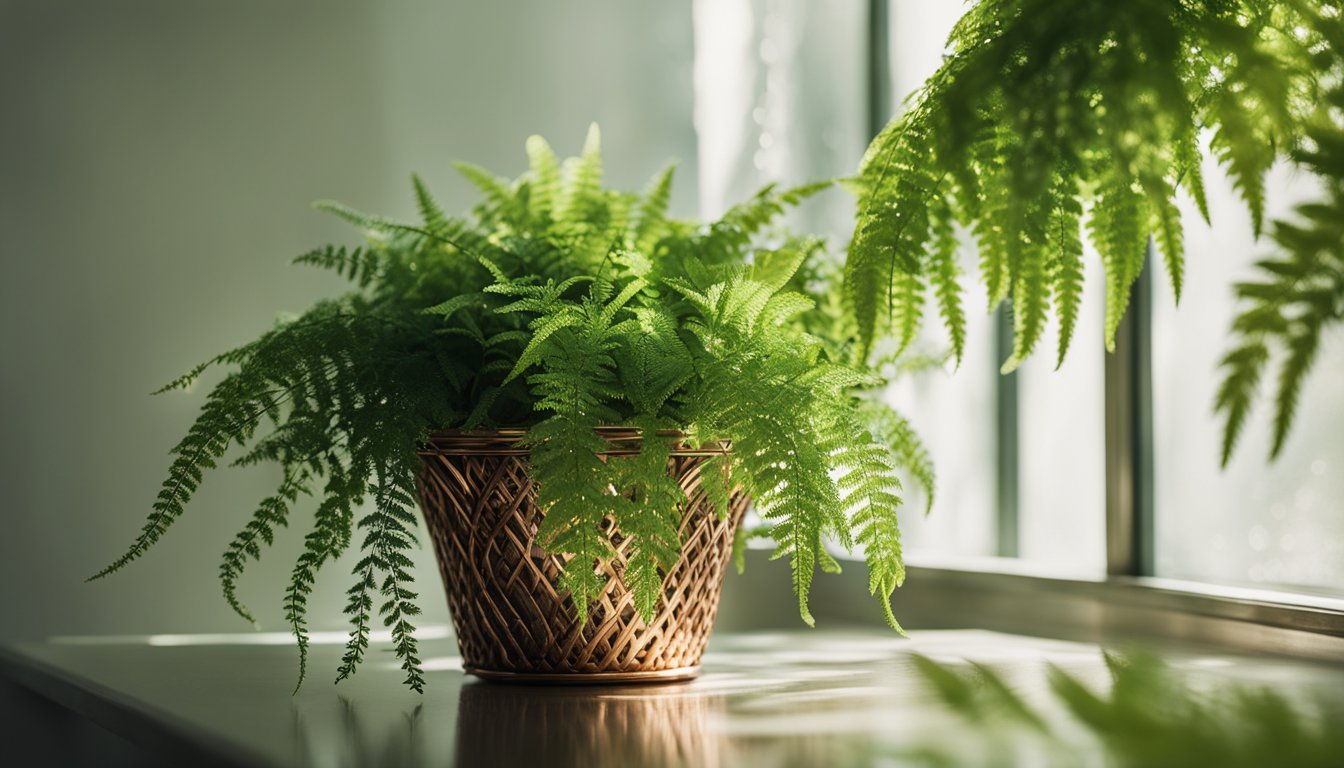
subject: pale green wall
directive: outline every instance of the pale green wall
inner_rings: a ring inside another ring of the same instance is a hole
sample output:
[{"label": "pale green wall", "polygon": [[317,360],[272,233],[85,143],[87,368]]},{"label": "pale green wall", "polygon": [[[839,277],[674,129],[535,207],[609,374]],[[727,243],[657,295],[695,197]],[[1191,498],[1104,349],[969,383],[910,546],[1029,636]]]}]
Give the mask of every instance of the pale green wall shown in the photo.
[{"label": "pale green wall", "polygon": [[[263,331],[279,311],[298,310],[341,285],[331,277],[287,265],[293,255],[329,239],[350,240],[349,230],[307,208],[313,198],[333,197],[376,212],[409,215],[408,174],[418,170],[450,208],[462,208],[471,198],[448,164],[461,157],[510,174],[520,170],[524,137],[541,131],[561,150],[576,151],[589,120],[603,124],[610,178],[635,187],[671,156],[683,159],[675,208],[694,213],[690,3],[498,1],[486,3],[62,2],[0,2],[0,513],[0,639],[79,633],[226,631],[244,628],[221,601],[215,578],[218,557],[229,537],[275,478],[271,471],[217,473],[158,549],[122,573],[90,586],[81,582],[132,539],[166,469],[166,451],[187,427],[202,393],[151,398],[146,393],[207,355]],[[243,594],[269,629],[281,629],[278,583],[288,571],[303,531],[293,530],[245,582]],[[350,565],[341,562],[327,570],[315,604],[314,628],[341,628],[340,603]],[[428,549],[419,558],[428,621],[447,621]]]}]

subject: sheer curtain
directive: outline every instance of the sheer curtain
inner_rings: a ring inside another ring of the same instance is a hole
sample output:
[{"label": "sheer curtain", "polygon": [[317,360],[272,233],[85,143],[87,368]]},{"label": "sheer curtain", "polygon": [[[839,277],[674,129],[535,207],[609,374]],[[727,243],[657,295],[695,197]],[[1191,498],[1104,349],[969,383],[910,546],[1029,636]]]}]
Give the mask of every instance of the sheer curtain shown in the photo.
[{"label": "sheer curtain", "polygon": [[[695,121],[698,143],[701,215],[715,217],[768,182],[789,186],[853,173],[866,146],[866,2],[841,0],[824,4],[802,0],[698,0],[693,4]],[[835,189],[809,204],[790,219],[795,226],[830,235],[837,250],[847,242],[853,204],[847,194]]]}]

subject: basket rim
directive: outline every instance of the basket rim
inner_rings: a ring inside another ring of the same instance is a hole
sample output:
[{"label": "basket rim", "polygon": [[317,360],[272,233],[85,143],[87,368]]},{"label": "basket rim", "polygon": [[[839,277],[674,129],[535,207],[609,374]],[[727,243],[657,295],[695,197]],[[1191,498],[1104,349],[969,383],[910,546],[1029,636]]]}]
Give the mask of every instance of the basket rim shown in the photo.
[{"label": "basket rim", "polygon": [[[529,430],[518,426],[489,430],[440,429],[431,431],[424,442],[416,450],[422,456],[447,455],[477,455],[528,456],[532,449],[520,443]],[[607,440],[612,447],[599,455],[622,456],[638,454],[643,437],[640,429],[628,426],[601,426],[594,429],[597,434]],[[675,457],[708,457],[728,454],[732,448],[724,441],[714,445],[688,447],[678,441],[669,454]],[[686,435],[678,430],[658,430],[655,436],[678,440]]]}]

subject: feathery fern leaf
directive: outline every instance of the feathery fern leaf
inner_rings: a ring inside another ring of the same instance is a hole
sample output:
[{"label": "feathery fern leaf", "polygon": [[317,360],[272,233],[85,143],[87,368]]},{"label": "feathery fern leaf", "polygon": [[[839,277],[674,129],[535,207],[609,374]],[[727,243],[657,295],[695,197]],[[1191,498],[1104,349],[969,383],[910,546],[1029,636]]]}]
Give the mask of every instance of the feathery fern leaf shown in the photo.
[{"label": "feathery fern leaf", "polygon": [[[1325,71],[1331,85],[1322,95],[1316,111],[1306,125],[1307,142],[1293,154],[1292,160],[1322,180],[1324,188],[1321,199],[1298,206],[1294,220],[1275,221],[1271,236],[1280,255],[1257,262],[1257,278],[1235,286],[1242,309],[1231,324],[1232,348],[1222,359],[1223,378],[1215,399],[1215,409],[1224,417],[1222,464],[1228,464],[1267,369],[1277,360],[1278,368],[1273,394],[1274,414],[1270,460],[1280,455],[1296,415],[1301,389],[1319,351],[1323,332],[1344,320],[1344,128],[1337,117],[1344,104],[1344,58],[1332,50]],[[1344,21],[1337,13],[1316,18],[1312,31],[1333,44],[1344,44]]]},{"label": "feathery fern leaf", "polygon": [[[1310,108],[1316,80],[1310,58],[1325,35],[1314,25],[1317,3],[1200,2],[1080,0],[1063,12],[1049,0],[978,0],[954,28],[943,65],[869,146],[856,183],[859,213],[844,278],[864,355],[886,329],[907,340],[919,322],[917,285],[946,268],[944,236],[953,220],[970,225],[981,251],[980,280],[987,286],[991,307],[1011,300],[1015,325],[1014,353],[1004,368],[1009,371],[1033,352],[1052,298],[1061,321],[1060,359],[1066,354],[1076,318],[1079,278],[1073,229],[1087,208],[1090,238],[1103,258],[1107,285],[1106,334],[1108,349],[1127,304],[1130,285],[1142,269],[1147,235],[1155,235],[1177,297],[1182,283],[1181,229],[1172,201],[1177,186],[1188,188],[1207,217],[1199,165],[1199,130],[1213,128],[1212,153],[1227,167],[1259,227],[1264,175],[1281,148],[1294,146],[1301,134],[1299,115]],[[955,341],[961,324],[954,313],[942,313]]]}]

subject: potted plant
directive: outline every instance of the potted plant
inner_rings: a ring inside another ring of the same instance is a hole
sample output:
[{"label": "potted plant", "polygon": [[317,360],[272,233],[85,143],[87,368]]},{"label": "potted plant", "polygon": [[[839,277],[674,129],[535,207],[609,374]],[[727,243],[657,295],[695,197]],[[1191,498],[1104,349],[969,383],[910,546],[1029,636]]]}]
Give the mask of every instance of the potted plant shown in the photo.
[{"label": "potted plant", "polygon": [[252,619],[234,593],[237,580],[307,493],[320,498],[285,595],[285,618],[298,640],[301,684],[307,651],[306,607],[318,569],[357,543],[361,552],[346,608],[352,628],[337,680],[352,674],[365,655],[376,620],[387,626],[410,688],[424,688],[413,623],[419,612],[406,552],[417,543],[417,497],[436,549],[466,669],[482,676],[609,681],[693,676],[715,615],[722,575],[749,498],[777,544],[776,556],[789,558],[801,617],[811,625],[807,596],[815,569],[838,570],[826,544],[862,547],[872,590],[894,628],[889,596],[904,578],[898,527],[898,468],[929,480],[924,455],[904,421],[868,394],[883,383],[876,367],[856,356],[833,265],[820,242],[771,228],[779,213],[827,185],[781,191],[768,187],[708,225],[667,216],[672,168],[658,175],[642,196],[605,189],[596,127],[579,157],[560,163],[541,137],[528,140],[529,171],[511,182],[472,165],[458,167],[484,195],[468,219],[448,217],[416,179],[420,223],[403,224],[319,202],[366,233],[365,245],[314,249],[296,261],[340,271],[358,288],[198,366],[163,389],[184,389],[211,367],[227,368],[180,444],[149,518],[131,548],[94,578],[114,572],[142,555],[181,514],[205,473],[231,451],[235,465],[275,462],[283,479],[228,545],[220,569],[224,596],[241,616]]}]

